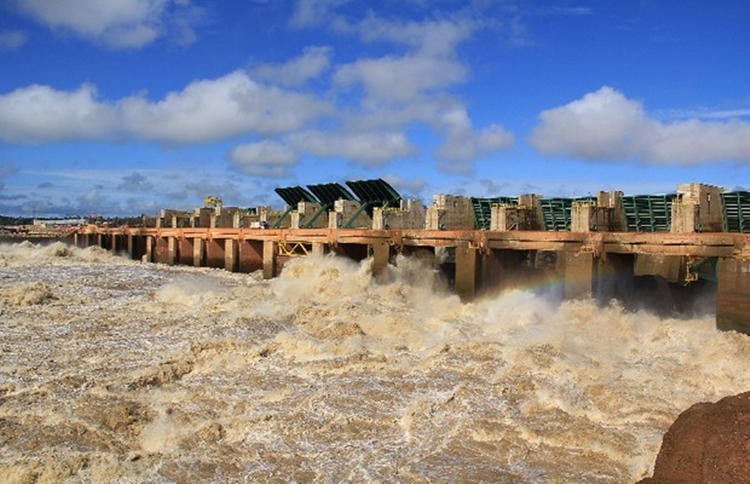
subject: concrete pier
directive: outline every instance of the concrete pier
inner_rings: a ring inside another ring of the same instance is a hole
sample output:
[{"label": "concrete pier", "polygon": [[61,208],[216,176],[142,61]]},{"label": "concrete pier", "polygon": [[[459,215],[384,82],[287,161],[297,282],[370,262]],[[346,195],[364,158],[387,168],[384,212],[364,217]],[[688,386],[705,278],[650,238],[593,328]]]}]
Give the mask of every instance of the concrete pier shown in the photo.
[{"label": "concrete pier", "polygon": [[[682,294],[694,286],[712,284],[716,293],[717,328],[750,333],[750,256],[750,235],[720,232],[709,233],[555,232],[511,230],[406,230],[210,228],[112,228],[89,226],[77,232],[75,242],[79,246],[98,245],[111,250],[126,248],[131,257],[149,262],[213,267],[242,272],[263,271],[264,278],[275,278],[289,258],[329,252],[356,260],[373,256],[373,274],[376,279],[383,275],[396,254],[423,253],[432,258],[456,293],[465,301],[516,287],[554,287],[563,298],[595,298],[605,301],[639,293],[679,308]],[[705,274],[718,279],[718,284],[698,281]],[[701,275],[693,269],[697,263],[709,268]]]}]

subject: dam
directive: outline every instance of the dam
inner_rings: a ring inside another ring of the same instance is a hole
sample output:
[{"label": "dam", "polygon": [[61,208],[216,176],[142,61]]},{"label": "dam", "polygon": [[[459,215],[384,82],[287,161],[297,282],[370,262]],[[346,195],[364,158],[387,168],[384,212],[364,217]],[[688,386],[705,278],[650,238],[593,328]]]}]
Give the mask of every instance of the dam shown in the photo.
[{"label": "dam", "polygon": [[274,278],[290,258],[331,253],[357,260],[373,257],[373,276],[381,278],[398,254],[427,257],[464,301],[511,288],[555,284],[563,298],[625,299],[633,292],[650,297],[663,307],[678,309],[692,298],[692,287],[707,288],[715,297],[716,328],[750,333],[750,233],[750,195],[743,192],[725,192],[711,185],[681,184],[674,195],[625,196],[620,192],[600,192],[595,196],[574,199],[546,198],[536,195],[488,198],[435,195],[432,206],[425,207],[415,200],[405,200],[383,180],[348,182],[349,190],[337,183],[275,189],[287,205],[283,212],[223,207],[219,198],[206,199],[204,207],[188,212],[168,210],[136,227],[83,226],[74,235],[74,243],[81,248],[95,245],[148,262],[220,268],[235,272],[263,271],[264,278]]}]

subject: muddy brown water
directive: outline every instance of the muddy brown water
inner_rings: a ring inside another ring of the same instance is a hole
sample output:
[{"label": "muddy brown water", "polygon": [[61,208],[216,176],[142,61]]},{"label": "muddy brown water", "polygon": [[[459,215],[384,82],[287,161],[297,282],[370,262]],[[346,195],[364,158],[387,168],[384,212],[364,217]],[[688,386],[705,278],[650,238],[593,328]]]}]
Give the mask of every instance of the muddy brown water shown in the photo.
[{"label": "muddy brown water", "polygon": [[292,260],[279,278],[265,282],[259,274],[235,274],[213,269],[142,264],[92,247],[84,250],[58,243],[40,245],[25,243],[0,245],[0,483],[384,482],[629,483],[650,473],[663,433],[681,411],[697,401],[713,400],[750,389],[750,374],[742,370],[750,357],[750,337],[716,331],[712,316],[665,320],[646,312],[627,312],[615,303],[604,309],[589,301],[554,302],[529,290],[515,290],[466,305],[434,285],[434,272],[417,260],[399,259],[383,283],[372,282],[369,260],[359,264],[329,256]]}]

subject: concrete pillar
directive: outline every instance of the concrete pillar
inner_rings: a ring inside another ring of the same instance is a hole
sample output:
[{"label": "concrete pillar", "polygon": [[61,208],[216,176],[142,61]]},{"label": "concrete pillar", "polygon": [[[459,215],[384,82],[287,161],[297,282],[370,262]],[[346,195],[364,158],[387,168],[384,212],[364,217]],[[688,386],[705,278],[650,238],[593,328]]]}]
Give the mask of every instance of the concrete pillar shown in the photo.
[{"label": "concrete pillar", "polygon": [[326,248],[327,250],[326,244],[318,242],[313,242],[312,245],[312,255],[319,256],[321,256],[326,254]]},{"label": "concrete pillar", "polygon": [[263,241],[250,240],[246,240],[239,244],[239,271],[245,273],[250,273],[264,268],[264,245]]},{"label": "concrete pillar", "polygon": [[177,246],[178,242],[175,237],[168,237],[167,242],[168,242],[167,253],[167,264],[174,265],[177,259]]},{"label": "concrete pillar", "polygon": [[379,241],[372,245],[373,255],[374,260],[373,263],[373,275],[377,278],[381,278],[386,272],[390,259],[390,244],[386,241]]},{"label": "concrete pillar", "polygon": [[154,260],[154,237],[150,236],[146,237],[146,245],[145,252],[146,262],[153,262]]},{"label": "concrete pillar", "polygon": [[718,275],[718,285],[716,303],[716,324],[718,329],[726,331],[733,330],[746,334],[750,334],[750,293],[750,260],[726,258],[720,258],[717,263]]},{"label": "concrete pillar", "polygon": [[463,301],[470,301],[475,297],[477,269],[477,250],[471,247],[465,246],[455,248],[455,291]]},{"label": "concrete pillar", "polygon": [[277,242],[270,240],[263,240],[263,273],[264,279],[270,279],[276,276],[276,257],[278,246]]},{"label": "concrete pillar", "polygon": [[579,253],[566,251],[558,254],[558,261],[562,274],[564,286],[563,295],[567,299],[591,298],[592,294],[595,272],[595,263],[593,254],[584,252]]},{"label": "concrete pillar", "polygon": [[231,239],[226,239],[224,243],[225,262],[224,269],[231,272],[237,272],[239,264],[238,263],[238,244],[235,240]]},{"label": "concrete pillar", "polygon": [[193,238],[193,267],[202,267],[204,262],[205,248],[205,243],[204,239],[200,238]]}]

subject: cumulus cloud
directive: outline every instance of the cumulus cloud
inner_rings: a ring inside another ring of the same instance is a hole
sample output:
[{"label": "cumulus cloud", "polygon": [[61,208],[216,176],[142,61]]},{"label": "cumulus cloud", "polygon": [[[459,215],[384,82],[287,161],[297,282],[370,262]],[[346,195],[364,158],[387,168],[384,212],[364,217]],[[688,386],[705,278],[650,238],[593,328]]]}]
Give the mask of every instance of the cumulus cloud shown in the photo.
[{"label": "cumulus cloud", "polygon": [[494,124],[476,132],[469,129],[448,129],[443,142],[437,149],[435,153],[440,161],[439,166],[443,171],[457,173],[470,173],[472,168],[472,162],[478,158],[485,156],[493,152],[510,148],[513,144],[514,140],[512,135],[500,126]]},{"label": "cumulus cloud", "polygon": [[303,55],[282,64],[267,64],[259,66],[252,70],[253,77],[261,80],[268,81],[279,85],[291,87],[304,85],[308,80],[316,77],[329,68],[331,62],[330,58],[332,51],[329,47],[309,47],[304,50]]},{"label": "cumulus cloud", "polygon": [[73,91],[57,91],[47,86],[33,85],[13,91],[0,97],[0,139],[14,143],[28,143],[86,138],[91,139],[101,139],[109,136],[115,124],[116,116],[114,106],[98,102],[96,88],[88,83]]},{"label": "cumulus cloud", "polygon": [[451,106],[446,106],[435,121],[436,127],[444,133],[444,141],[437,149],[435,154],[439,161],[439,167],[444,171],[456,173],[470,173],[472,166],[472,162],[476,159],[487,155],[493,152],[509,148],[514,144],[513,136],[500,126],[494,124],[478,131],[474,130],[468,114],[463,106],[457,103]]},{"label": "cumulus cloud", "polygon": [[408,54],[401,56],[388,56],[372,59],[361,59],[349,64],[342,65],[334,75],[334,83],[341,87],[349,87],[360,84],[364,85],[367,95],[375,99],[390,102],[408,102],[421,94],[440,89],[465,81],[467,75],[465,66],[453,59],[448,59],[423,55]]},{"label": "cumulus cloud", "polygon": [[350,2],[350,0],[296,0],[293,14],[290,20],[290,25],[296,28],[301,28],[319,25],[325,22],[329,17],[331,11],[340,6]]},{"label": "cumulus cloud", "polygon": [[15,143],[28,143],[80,139],[105,140],[127,136],[139,139],[165,142],[188,143],[217,141],[239,135],[254,134],[265,135],[282,133],[302,128],[310,121],[331,110],[328,104],[310,96],[256,83],[240,70],[219,78],[192,82],[181,91],[169,93],[160,101],[150,101],[143,95],[132,96],[111,102],[99,101],[95,87],[87,83],[74,91],[59,91],[47,86],[32,85],[0,96],[0,139]]},{"label": "cumulus cloud", "polygon": [[413,156],[416,152],[416,148],[409,141],[404,133],[392,131],[372,131],[357,133],[336,133],[317,131],[306,131],[290,135],[290,144],[300,151],[304,151],[323,158],[344,158],[354,163],[369,167],[380,166],[395,158],[402,158]]},{"label": "cumulus cloud", "polygon": [[347,126],[358,125],[360,130],[367,129],[374,131],[396,131],[415,121],[426,123],[444,139],[435,152],[440,170],[465,173],[471,172],[473,161],[494,151],[506,149],[512,145],[513,137],[499,125],[494,124],[478,130],[473,126],[463,102],[448,94],[448,89],[467,81],[470,72],[456,54],[456,47],[470,36],[478,26],[465,18],[416,22],[390,21],[371,14],[359,24],[346,24],[346,28],[368,42],[383,41],[396,43],[406,47],[407,51],[400,55],[392,54],[376,58],[364,58],[338,67],[333,75],[334,86],[343,89],[361,87],[363,92],[358,115],[347,121]]},{"label": "cumulus cloud", "polygon": [[411,21],[405,22],[387,20],[374,15],[370,15],[355,27],[350,27],[358,32],[363,40],[370,42],[378,40],[385,40],[404,44],[416,49],[423,55],[435,57],[445,56],[452,57],[455,53],[455,47],[460,43],[468,39],[476,28],[475,23],[467,19],[426,21],[420,22]]},{"label": "cumulus cloud", "polygon": [[196,9],[190,5],[189,1],[151,0],[78,0],[74,1],[58,0],[14,0],[19,11],[52,29],[70,32],[82,38],[116,48],[139,48],[151,43],[168,31],[172,20],[176,20],[175,24],[183,42],[191,36],[186,36],[186,29],[190,29],[187,20],[194,16]]},{"label": "cumulus cloud", "polygon": [[0,30],[0,52],[14,50],[19,48],[27,42],[28,38],[27,33],[17,30]]},{"label": "cumulus cloud", "polygon": [[153,103],[141,96],[125,99],[118,103],[127,129],[143,139],[148,139],[181,142],[202,142],[215,141],[243,134],[274,135],[302,128],[309,121],[331,110],[329,105],[310,96],[256,83],[245,72],[236,71],[218,79],[197,81],[190,84],[182,91],[168,94],[163,100]]},{"label": "cumulus cloud", "polygon": [[594,161],[609,161],[636,160],[649,164],[680,164],[691,165],[728,160],[750,163],[750,123],[735,119],[716,121],[705,121],[693,119],[664,122],[647,115],[640,102],[629,99],[619,92],[609,87],[602,88],[564,106],[544,111],[540,115],[540,121],[531,134],[528,141],[534,148],[547,155],[560,155]]},{"label": "cumulus cloud", "polygon": [[268,140],[240,145],[232,149],[228,156],[231,162],[242,172],[248,175],[254,176],[271,177],[282,177],[290,175],[290,168],[298,163],[299,158],[295,151],[287,146],[277,142]]}]

